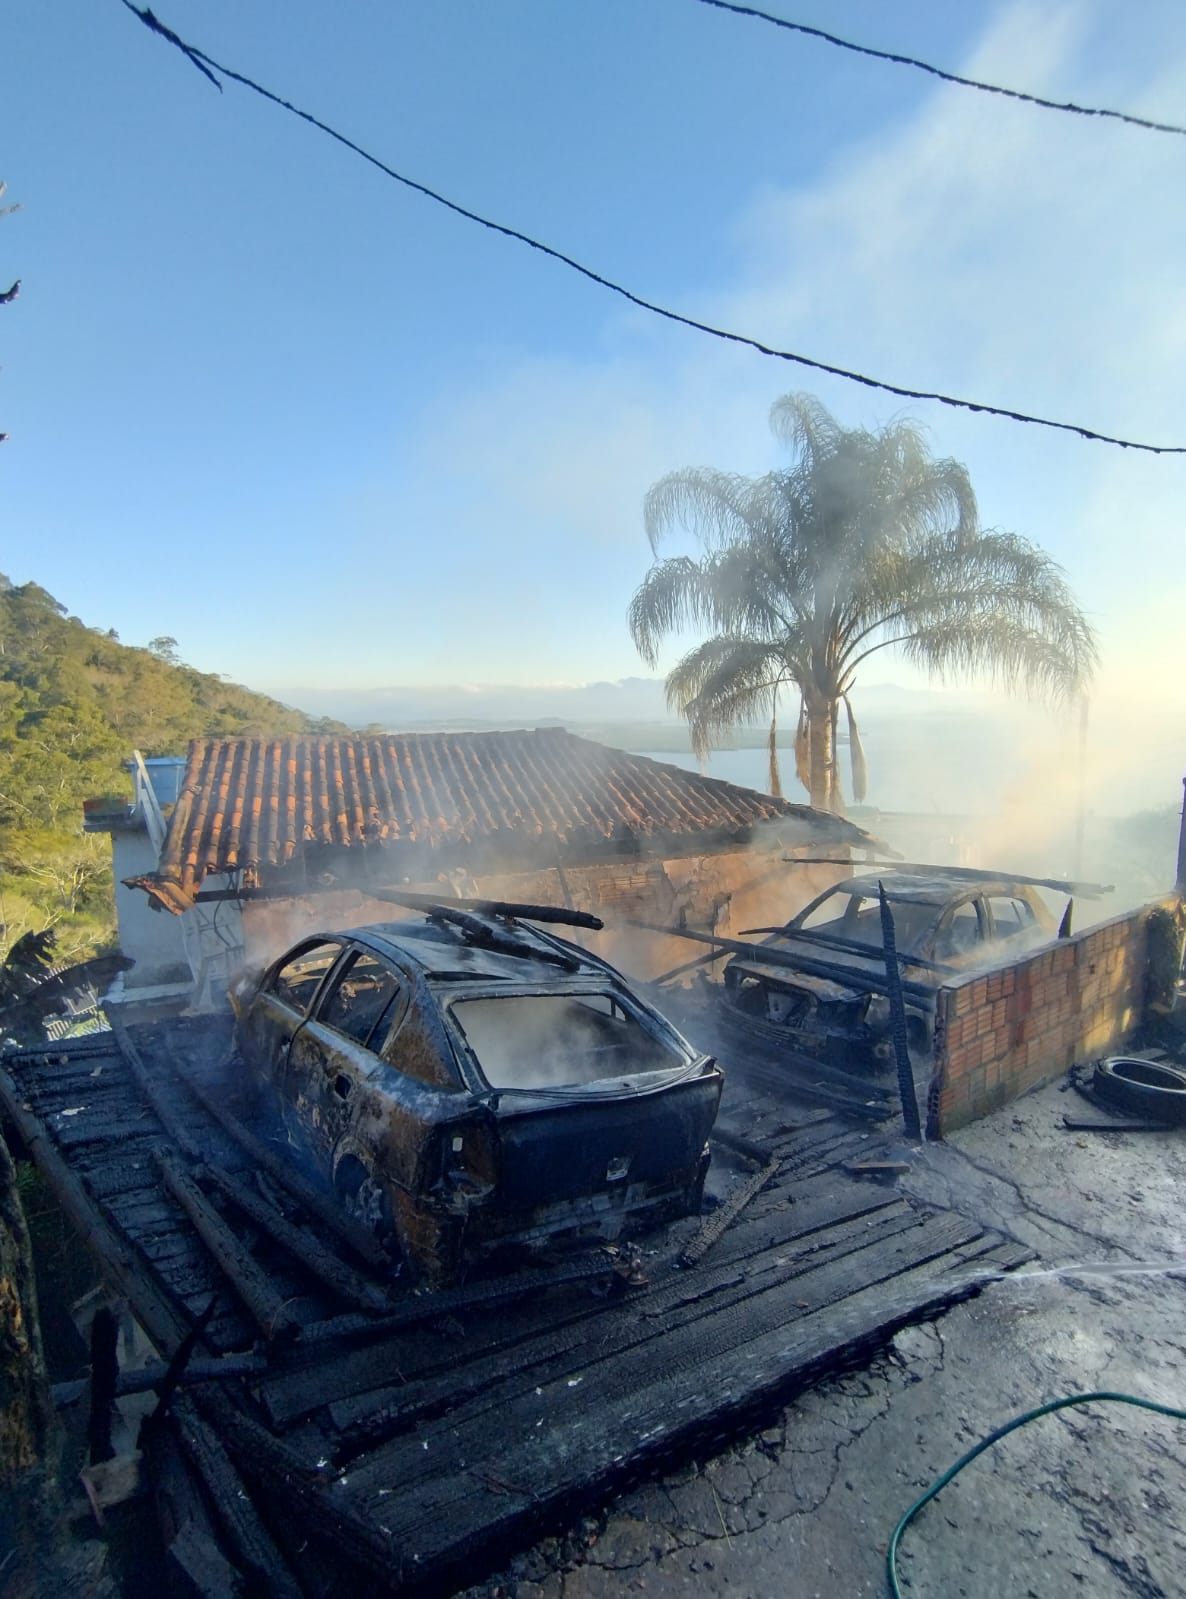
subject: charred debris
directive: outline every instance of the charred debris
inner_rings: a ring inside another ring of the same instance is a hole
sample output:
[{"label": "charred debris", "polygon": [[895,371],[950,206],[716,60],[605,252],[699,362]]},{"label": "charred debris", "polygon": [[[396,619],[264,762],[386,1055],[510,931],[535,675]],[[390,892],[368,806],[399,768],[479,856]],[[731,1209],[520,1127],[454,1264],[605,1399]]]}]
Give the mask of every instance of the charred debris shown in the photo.
[{"label": "charred debris", "polygon": [[[708,1207],[645,1232],[501,1270],[497,1256],[436,1290],[417,1285],[378,1236],[255,1115],[226,1019],[173,1017],[151,1022],[113,1010],[111,1031],[7,1050],[0,1065],[1,1106],[152,1347],[149,1359],[113,1359],[100,1317],[92,1377],[56,1390],[63,1415],[89,1416],[95,1455],[118,1451],[93,1481],[107,1516],[119,1515],[120,1472],[151,1490],[172,1566],[199,1594],[251,1591],[313,1597],[347,1574],[381,1592],[447,1591],[601,1498],[625,1477],[681,1457],[833,1366],[878,1346],[893,1328],[975,1289],[984,1268],[1006,1269],[1026,1256],[998,1235],[858,1175],[893,1154],[868,1120],[855,1122],[769,1078],[780,1053],[753,1046],[721,1053],[728,1091],[711,1137],[714,1159]],[[594,958],[528,923],[595,931],[598,918],[560,908],[481,900],[430,903],[393,889],[388,897],[459,951],[528,968],[571,990]],[[153,1394],[135,1460],[107,1439],[103,1419],[134,1392]]]}]

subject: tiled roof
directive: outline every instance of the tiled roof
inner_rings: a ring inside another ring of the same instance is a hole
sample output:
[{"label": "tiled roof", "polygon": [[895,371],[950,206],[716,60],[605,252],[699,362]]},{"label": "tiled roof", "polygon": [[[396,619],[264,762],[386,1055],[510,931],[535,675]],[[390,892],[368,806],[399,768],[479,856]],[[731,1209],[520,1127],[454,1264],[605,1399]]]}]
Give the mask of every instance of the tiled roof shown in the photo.
[{"label": "tiled roof", "polygon": [[210,873],[239,872],[242,886],[255,888],[269,869],[283,868],[310,848],[409,845],[462,858],[476,849],[511,849],[517,859],[555,865],[558,850],[585,852],[635,839],[692,841],[696,836],[730,837],[744,834],[757,823],[784,821],[784,843],[871,845],[869,836],[841,818],[582,738],[557,727],[528,731],[417,733],[378,736],[204,739],[191,742],[181,794],[170,822],[157,874],[135,881],[173,911],[184,909]]}]

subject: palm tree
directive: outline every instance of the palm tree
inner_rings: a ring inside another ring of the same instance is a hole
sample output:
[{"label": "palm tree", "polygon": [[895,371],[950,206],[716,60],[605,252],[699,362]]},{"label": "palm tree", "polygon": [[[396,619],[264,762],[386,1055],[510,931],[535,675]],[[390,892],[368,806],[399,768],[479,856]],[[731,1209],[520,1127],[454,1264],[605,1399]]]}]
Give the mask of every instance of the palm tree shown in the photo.
[{"label": "palm tree", "polygon": [[703,757],[719,736],[740,724],[769,717],[770,791],[780,793],[776,743],[779,697],[788,690],[799,698],[795,767],[815,806],[839,812],[843,798],[836,750],[840,707],[848,716],[855,799],[865,798],[865,764],[849,698],[863,662],[890,648],[939,679],[984,673],[1006,688],[1064,704],[1084,696],[1096,663],[1095,639],[1059,567],[1034,544],[1016,535],[981,529],[967,468],[950,459],[933,460],[916,425],[898,420],[876,432],[843,428],[813,396],[792,393],[772,406],[771,428],[792,453],[790,467],[753,479],[701,467],[674,472],[652,486],[645,499],[645,526],[653,553],[675,525],[693,531],[704,553],[657,559],[630,603],[629,622],[635,644],[653,668],[666,636],[699,628],[710,635],[681,659],[666,679],[667,702],[687,716],[695,750]]}]

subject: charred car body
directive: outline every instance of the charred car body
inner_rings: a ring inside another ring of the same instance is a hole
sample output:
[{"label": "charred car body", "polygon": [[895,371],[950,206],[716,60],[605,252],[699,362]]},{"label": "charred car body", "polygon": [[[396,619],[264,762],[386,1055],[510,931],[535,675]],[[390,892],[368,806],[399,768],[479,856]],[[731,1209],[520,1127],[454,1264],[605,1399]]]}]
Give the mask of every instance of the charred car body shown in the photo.
[{"label": "charred car body", "polygon": [[1056,925],[1033,885],[1011,879],[933,870],[925,873],[901,871],[849,878],[828,889],[781,929],[754,930],[772,934],[753,953],[734,957],[724,971],[725,996],[733,1011],[787,1027],[802,1047],[839,1066],[864,1059],[876,1064],[893,1060],[878,889],[883,883],[894,921],[911,1053],[922,1056],[931,1049],[935,993],[946,978],[1054,938]]},{"label": "charred car body", "polygon": [[695,1050],[603,960],[555,936],[504,914],[476,914],[450,906],[431,909],[423,921],[403,921],[308,937],[261,973],[240,978],[232,990],[239,1050],[261,1087],[276,1101],[289,1137],[351,1210],[394,1245],[415,1273],[440,1283],[501,1247],[586,1238],[613,1239],[628,1229],[698,1210],[708,1161],[707,1144],[724,1082],[713,1061]]}]

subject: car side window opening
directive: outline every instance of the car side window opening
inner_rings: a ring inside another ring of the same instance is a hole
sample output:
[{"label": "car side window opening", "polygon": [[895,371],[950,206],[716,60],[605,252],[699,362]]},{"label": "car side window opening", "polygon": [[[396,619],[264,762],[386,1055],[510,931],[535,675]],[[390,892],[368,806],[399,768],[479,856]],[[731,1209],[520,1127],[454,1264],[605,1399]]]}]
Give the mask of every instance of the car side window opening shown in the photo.
[{"label": "car side window opening", "polygon": [[[879,898],[843,892],[839,892],[826,897],[797,924],[805,929],[839,936],[878,949],[884,945]],[[928,905],[890,899],[898,949],[909,950],[925,932],[934,913]]]},{"label": "car side window opening", "polygon": [[378,956],[368,951],[360,951],[351,956],[319,1009],[318,1021],[364,1046],[399,992],[398,978],[391,967]]},{"label": "car side window opening", "polygon": [[678,1067],[684,1062],[676,1050],[651,1036],[631,1013],[609,995],[519,995],[460,1000],[451,1007],[454,1021],[460,1027],[486,1079],[493,1088],[542,1090],[579,1087],[606,1079]]},{"label": "car side window opening", "polygon": [[935,954],[940,959],[957,958],[971,952],[981,943],[982,935],[978,907],[975,901],[967,901],[948,912],[940,923],[935,944]]},{"label": "car side window opening", "polygon": [[838,933],[844,930],[842,925],[845,920],[853,921],[858,913],[862,897],[845,893],[833,893],[827,895],[801,918],[799,925],[812,930],[826,930]]},{"label": "car side window opening", "polygon": [[276,996],[302,1013],[306,1012],[324,976],[341,955],[342,947],[339,943],[322,943],[305,948],[279,968],[272,980],[271,987]]},{"label": "car side window opening", "polygon": [[992,920],[994,936],[1001,939],[1012,938],[1032,927],[1036,920],[1032,906],[1023,900],[1013,897],[991,897],[987,902]]}]

